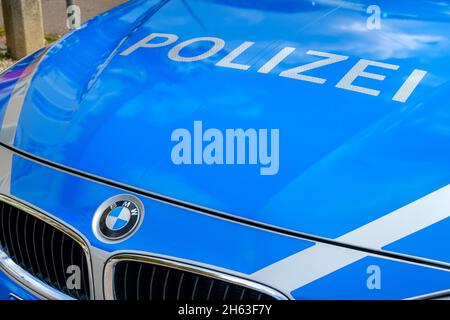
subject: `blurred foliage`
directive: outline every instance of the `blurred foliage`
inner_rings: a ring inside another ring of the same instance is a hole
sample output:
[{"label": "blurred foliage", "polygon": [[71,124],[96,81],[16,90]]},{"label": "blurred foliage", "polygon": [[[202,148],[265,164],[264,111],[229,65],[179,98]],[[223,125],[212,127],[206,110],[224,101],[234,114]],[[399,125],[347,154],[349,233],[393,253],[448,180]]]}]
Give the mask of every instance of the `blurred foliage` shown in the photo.
[{"label": "blurred foliage", "polygon": [[59,35],[51,34],[46,34],[44,37],[48,45],[49,44],[50,44],[58,40],[59,40],[60,36]]}]

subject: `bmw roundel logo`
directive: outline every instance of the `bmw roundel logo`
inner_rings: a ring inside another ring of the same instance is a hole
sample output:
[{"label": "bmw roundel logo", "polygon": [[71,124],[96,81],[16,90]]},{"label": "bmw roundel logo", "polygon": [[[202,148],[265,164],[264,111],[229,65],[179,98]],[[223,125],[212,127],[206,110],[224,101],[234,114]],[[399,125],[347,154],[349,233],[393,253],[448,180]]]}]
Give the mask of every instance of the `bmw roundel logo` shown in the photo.
[{"label": "bmw roundel logo", "polygon": [[136,197],[129,195],[119,195],[109,199],[102,204],[100,206],[94,216],[93,223],[93,230],[98,239],[104,242],[110,243],[114,243],[122,241],[132,236],[142,223],[144,215],[144,208],[142,202]]}]

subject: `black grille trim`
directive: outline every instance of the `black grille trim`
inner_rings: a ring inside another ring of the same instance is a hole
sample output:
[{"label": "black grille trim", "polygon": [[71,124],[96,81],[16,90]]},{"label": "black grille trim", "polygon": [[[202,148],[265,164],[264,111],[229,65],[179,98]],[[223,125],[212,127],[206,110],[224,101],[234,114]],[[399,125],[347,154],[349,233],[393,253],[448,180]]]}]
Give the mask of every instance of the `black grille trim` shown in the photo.
[{"label": "black grille trim", "polygon": [[[9,262],[0,264],[0,268],[12,277],[32,291],[46,299],[72,299],[87,300],[91,298],[92,294],[89,263],[90,259],[89,250],[83,239],[74,232],[48,216],[12,198],[0,194],[0,253],[4,259],[8,258]],[[70,265],[76,265],[80,267],[81,275],[81,290],[68,290],[66,283],[68,278],[67,269]]]},{"label": "black grille trim", "polygon": [[286,296],[276,290],[254,282],[224,273],[171,260],[154,257],[135,255],[121,255],[113,258],[107,263],[105,273],[105,293],[107,299],[124,300],[162,301],[166,300],[173,301],[255,301],[286,300]]}]

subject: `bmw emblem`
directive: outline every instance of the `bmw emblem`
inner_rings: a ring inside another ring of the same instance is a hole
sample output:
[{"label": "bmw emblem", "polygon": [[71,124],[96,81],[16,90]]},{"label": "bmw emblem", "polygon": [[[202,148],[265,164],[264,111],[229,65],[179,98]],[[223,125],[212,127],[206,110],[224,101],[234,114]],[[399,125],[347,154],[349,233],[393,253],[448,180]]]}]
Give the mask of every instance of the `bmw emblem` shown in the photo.
[{"label": "bmw emblem", "polygon": [[107,243],[116,243],[124,240],[132,236],[142,223],[144,215],[144,208],[142,202],[136,197],[129,195],[119,195],[109,199],[102,204],[100,206],[95,213],[93,221],[93,230],[98,239]]}]

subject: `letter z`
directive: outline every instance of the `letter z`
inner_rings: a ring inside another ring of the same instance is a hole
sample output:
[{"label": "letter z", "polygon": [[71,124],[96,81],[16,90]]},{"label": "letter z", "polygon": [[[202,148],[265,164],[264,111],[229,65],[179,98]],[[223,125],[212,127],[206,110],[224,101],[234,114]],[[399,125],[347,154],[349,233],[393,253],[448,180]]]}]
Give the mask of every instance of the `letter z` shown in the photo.
[{"label": "letter z", "polygon": [[323,60],[318,61],[286,70],[280,73],[280,76],[314,83],[323,84],[326,82],[326,79],[304,75],[301,73],[319,68],[325,66],[347,60],[349,58],[348,56],[338,55],[330,53],[309,50],[306,54],[311,55],[318,56],[328,58]]}]

